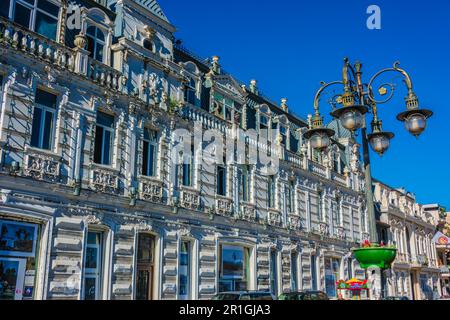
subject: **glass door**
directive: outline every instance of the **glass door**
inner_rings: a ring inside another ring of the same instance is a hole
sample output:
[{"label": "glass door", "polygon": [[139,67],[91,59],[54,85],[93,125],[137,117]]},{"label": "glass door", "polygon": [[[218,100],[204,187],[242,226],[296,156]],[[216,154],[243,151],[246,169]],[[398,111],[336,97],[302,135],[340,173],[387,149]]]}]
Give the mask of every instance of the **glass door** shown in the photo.
[{"label": "glass door", "polygon": [[181,243],[179,267],[179,300],[189,300],[190,296],[190,287],[191,281],[190,277],[191,271],[191,243],[188,241],[182,241]]},{"label": "glass door", "polygon": [[101,295],[101,281],[102,259],[102,233],[98,232],[88,232],[84,268],[84,300],[96,300],[100,299]]},{"label": "glass door", "polygon": [[154,265],[154,256],[155,240],[154,236],[146,234],[140,234],[138,237],[138,250],[137,259],[136,282],[136,300],[152,300],[153,279]]}]

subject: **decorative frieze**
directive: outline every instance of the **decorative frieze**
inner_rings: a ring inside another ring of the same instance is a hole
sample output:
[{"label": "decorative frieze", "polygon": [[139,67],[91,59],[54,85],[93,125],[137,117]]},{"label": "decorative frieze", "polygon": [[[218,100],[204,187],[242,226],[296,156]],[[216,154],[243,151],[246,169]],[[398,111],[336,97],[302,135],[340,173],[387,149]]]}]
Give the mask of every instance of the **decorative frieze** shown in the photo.
[{"label": "decorative frieze", "polygon": [[268,217],[268,221],[269,225],[276,226],[281,226],[282,224],[281,212],[277,210],[275,210],[269,209]]},{"label": "decorative frieze", "polygon": [[241,203],[241,208],[240,206],[241,212],[241,217],[243,220],[252,221],[250,222],[256,221],[257,216],[256,215],[256,209],[254,205],[249,203]]},{"label": "decorative frieze", "polygon": [[224,197],[218,197],[216,200],[216,213],[220,215],[227,216],[232,216],[233,214],[233,206],[232,199]]},{"label": "decorative frieze", "polygon": [[24,175],[39,180],[44,181],[55,182],[59,182],[60,178],[60,168],[61,164],[60,161],[51,156],[34,153],[30,153],[25,156],[25,160]]},{"label": "decorative frieze", "polygon": [[196,190],[189,189],[185,188],[181,189],[180,206],[187,209],[198,210],[200,209],[200,193]]},{"label": "decorative frieze", "polygon": [[329,233],[329,228],[328,224],[324,222],[320,222],[317,227],[317,232],[322,236],[327,236]]},{"label": "decorative frieze", "polygon": [[334,233],[335,237],[341,240],[345,240],[346,237],[345,228],[341,226],[338,226],[334,228]]},{"label": "decorative frieze", "polygon": [[144,177],[141,177],[140,188],[140,195],[141,199],[149,201],[156,203],[161,203],[163,198],[163,184],[161,181]]},{"label": "decorative frieze", "polygon": [[117,193],[118,189],[118,172],[113,171],[94,167],[91,171],[91,187],[94,191],[98,192],[109,193]]},{"label": "decorative frieze", "polygon": [[290,214],[289,217],[289,228],[293,230],[301,230],[302,228],[302,221],[301,217],[295,214]]}]

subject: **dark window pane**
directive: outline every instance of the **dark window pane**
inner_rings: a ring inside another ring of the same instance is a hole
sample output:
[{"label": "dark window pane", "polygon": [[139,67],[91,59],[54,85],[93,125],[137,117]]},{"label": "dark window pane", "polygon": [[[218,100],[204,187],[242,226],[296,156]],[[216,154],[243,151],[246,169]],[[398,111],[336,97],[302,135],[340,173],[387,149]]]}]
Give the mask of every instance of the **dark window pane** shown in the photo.
[{"label": "dark window pane", "polygon": [[55,40],[56,38],[57,23],[57,19],[55,19],[51,17],[40,12],[36,12],[36,18],[35,31],[40,34],[50,39]]},{"label": "dark window pane", "polygon": [[111,150],[112,140],[112,136],[110,131],[105,131],[104,152],[103,150],[103,160],[102,164],[106,165],[110,165],[111,163]]},{"label": "dark window pane", "polygon": [[89,56],[93,58],[94,56],[95,43],[94,39],[89,36],[87,36],[87,51],[89,52]]},{"label": "dark window pane", "polygon": [[57,99],[56,95],[55,95],[43,90],[37,89],[36,93],[35,102],[38,104],[43,105],[50,108],[56,108]]},{"label": "dark window pane", "polygon": [[149,167],[148,163],[149,159],[149,143],[145,141],[144,140],[143,147],[143,160],[142,171],[142,175],[147,176],[149,176]]},{"label": "dark window pane", "polygon": [[190,174],[191,168],[190,164],[183,164],[183,185],[186,186],[190,186],[191,184]]},{"label": "dark window pane", "polygon": [[51,148],[52,142],[53,122],[53,113],[47,111],[45,114],[44,131],[43,142],[42,148],[45,149],[50,150]]},{"label": "dark window pane", "polygon": [[0,15],[7,18],[9,17],[9,14],[10,0],[3,0],[1,1],[0,2]]},{"label": "dark window pane", "polygon": [[84,296],[84,300],[95,300],[96,296],[96,278],[89,277],[91,278],[86,277],[84,286],[85,290]]},{"label": "dark window pane", "polygon": [[102,159],[101,154],[102,156],[103,142],[103,133],[104,129],[102,127],[98,126],[97,125],[96,130],[95,144],[94,153],[94,162],[98,164],[101,164]]},{"label": "dark window pane", "polygon": [[111,128],[115,127],[114,126],[114,116],[109,115],[101,112],[98,112],[97,115],[97,123],[104,126]]},{"label": "dark window pane", "polygon": [[96,27],[92,26],[90,26],[89,28],[88,26],[86,33],[87,35],[91,35],[93,37],[97,36],[96,35]]},{"label": "dark window pane", "polygon": [[155,154],[156,152],[155,147],[154,145],[150,145],[149,162],[149,176],[155,176],[156,172],[156,159]]},{"label": "dark window pane", "polygon": [[33,118],[32,129],[31,146],[36,147],[40,147],[39,144],[40,135],[41,129],[41,125],[42,109],[35,107],[34,110]]},{"label": "dark window pane", "polygon": [[96,50],[94,58],[99,61],[103,61],[104,49],[103,51],[104,46],[98,43],[97,42]]},{"label": "dark window pane", "polygon": [[17,3],[16,3],[14,15],[14,22],[15,22],[27,28],[30,28],[30,20],[31,10]]},{"label": "dark window pane", "polygon": [[101,31],[101,30],[97,28],[97,39],[101,41],[104,41],[105,39],[105,37],[103,31]]},{"label": "dark window pane", "polygon": [[86,249],[85,268],[90,269],[95,269],[97,268],[98,250],[97,248],[93,247],[87,247]]},{"label": "dark window pane", "polygon": [[58,17],[59,12],[59,8],[58,6],[53,4],[46,0],[38,0],[38,8],[54,16]]}]

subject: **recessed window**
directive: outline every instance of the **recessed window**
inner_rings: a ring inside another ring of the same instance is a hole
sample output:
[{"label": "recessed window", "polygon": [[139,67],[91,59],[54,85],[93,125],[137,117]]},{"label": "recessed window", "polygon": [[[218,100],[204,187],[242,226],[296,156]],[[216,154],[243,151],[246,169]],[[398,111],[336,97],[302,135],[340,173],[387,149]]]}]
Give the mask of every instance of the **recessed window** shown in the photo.
[{"label": "recessed window", "polygon": [[152,296],[154,276],[155,252],[155,237],[151,235],[147,234],[138,234],[137,256],[136,277],[135,281],[136,293],[136,300],[152,300]]},{"label": "recessed window", "polygon": [[105,36],[102,30],[95,26],[88,27],[86,32],[87,40],[87,48],[90,57],[104,63],[105,45]]},{"label": "recessed window", "polygon": [[292,252],[291,255],[291,290],[294,292],[298,290],[298,270],[297,266],[298,258],[298,253],[296,252]]},{"label": "recessed window", "polygon": [[86,245],[84,261],[83,284],[83,296],[84,300],[99,300],[101,297],[102,271],[102,267],[103,246],[103,233],[99,232],[89,231],[87,235],[87,241]]},{"label": "recessed window", "polygon": [[249,288],[248,282],[250,277],[250,249],[244,247],[232,245],[220,245],[219,250],[219,273],[220,277],[219,282],[219,292],[244,291],[248,290]]},{"label": "recessed window", "polygon": [[227,174],[226,171],[227,171],[225,166],[217,166],[217,194],[222,196],[226,196],[227,183],[226,178]]},{"label": "recessed window", "polygon": [[336,283],[340,278],[340,260],[333,258],[325,258],[325,284],[326,292],[329,297],[337,297],[337,290]]},{"label": "recessed window", "polygon": [[191,242],[187,241],[182,241],[181,244],[179,259],[179,299],[183,300],[187,300],[191,298],[191,280],[192,282],[191,275],[191,257],[192,247]]},{"label": "recessed window", "polygon": [[102,112],[97,112],[97,120],[95,141],[94,156],[94,162],[98,164],[105,165],[111,165],[112,161],[112,153],[114,134],[114,116],[112,116]]},{"label": "recessed window", "polygon": [[185,101],[188,103],[192,105],[196,105],[196,83],[194,79],[190,79],[185,88]]},{"label": "recessed window", "polygon": [[275,184],[275,177],[273,176],[269,176],[267,186],[268,196],[267,201],[268,199],[268,208],[270,208],[274,209],[275,207],[275,189],[276,191]]},{"label": "recessed window", "polygon": [[149,39],[145,38],[147,39],[144,39],[143,44],[144,48],[153,52],[154,52],[154,46],[153,42]]},{"label": "recessed window", "polygon": [[280,133],[282,138],[282,142],[281,140],[282,145],[286,146],[287,144],[287,131],[286,127],[281,125],[280,128]]},{"label": "recessed window", "polygon": [[276,296],[278,296],[278,254],[276,250],[272,249],[270,252],[270,289],[272,294]]},{"label": "recessed window", "polygon": [[59,12],[59,6],[47,0],[2,0],[0,6],[0,15],[10,18],[13,21],[22,26],[38,33],[50,39],[55,40],[56,36]]},{"label": "recessed window", "polygon": [[287,213],[293,213],[295,210],[295,185],[293,181],[291,181],[287,186],[286,197]]},{"label": "recessed window", "polygon": [[248,166],[244,166],[244,167],[239,169],[238,172],[238,177],[239,197],[240,195],[242,201],[245,202],[249,202],[250,200],[250,171]]},{"label": "recessed window", "polygon": [[55,122],[56,122],[56,112],[57,96],[46,91],[37,89],[35,99],[35,104],[33,114],[31,142],[31,146],[42,149],[51,150],[53,146]]},{"label": "recessed window", "polygon": [[158,143],[158,136],[156,130],[144,129],[143,152],[142,175],[150,177],[156,176],[157,165]]}]

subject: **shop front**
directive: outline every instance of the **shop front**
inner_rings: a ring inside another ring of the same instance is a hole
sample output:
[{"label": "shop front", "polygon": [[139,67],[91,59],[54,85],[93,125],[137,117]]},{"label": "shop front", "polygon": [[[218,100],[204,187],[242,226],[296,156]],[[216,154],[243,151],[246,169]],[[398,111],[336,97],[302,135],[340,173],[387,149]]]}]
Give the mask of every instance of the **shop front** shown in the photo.
[{"label": "shop front", "polygon": [[41,225],[17,221],[9,220],[1,218],[0,221],[0,300],[33,300],[35,292],[38,258],[38,251],[41,229]]}]

